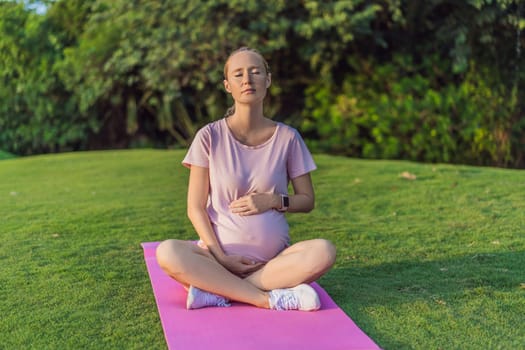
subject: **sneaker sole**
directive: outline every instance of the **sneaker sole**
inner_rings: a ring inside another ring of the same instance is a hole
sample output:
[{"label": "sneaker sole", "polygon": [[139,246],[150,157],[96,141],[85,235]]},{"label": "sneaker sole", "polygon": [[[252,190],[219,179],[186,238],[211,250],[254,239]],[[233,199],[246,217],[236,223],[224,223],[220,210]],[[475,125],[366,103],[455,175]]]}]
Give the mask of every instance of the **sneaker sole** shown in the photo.
[{"label": "sneaker sole", "polygon": [[192,309],[192,305],[195,297],[195,291],[193,287],[194,286],[190,286],[188,290],[187,298],[186,303],[186,309],[188,310]]}]

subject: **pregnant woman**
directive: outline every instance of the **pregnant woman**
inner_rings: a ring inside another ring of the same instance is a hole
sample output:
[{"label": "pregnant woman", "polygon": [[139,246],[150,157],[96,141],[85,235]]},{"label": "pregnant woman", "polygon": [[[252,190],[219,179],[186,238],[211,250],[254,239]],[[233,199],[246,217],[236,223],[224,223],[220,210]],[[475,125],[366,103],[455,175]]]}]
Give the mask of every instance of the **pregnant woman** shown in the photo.
[{"label": "pregnant woman", "polygon": [[[320,308],[319,299],[314,289],[308,285],[329,270],[335,261],[336,254],[334,245],[325,239],[306,240],[291,244],[285,212],[310,212],[314,207],[314,192],[310,174],[316,167],[311,155],[299,133],[290,126],[266,118],[263,113],[263,102],[271,80],[268,64],[258,52],[243,46],[229,56],[224,67],[224,86],[235,102],[223,118],[207,125],[198,131],[182,163],[190,169],[187,203],[188,215],[200,239],[198,243],[170,239],[161,243],[157,249],[157,262],[169,276],[186,286],[188,293],[186,307],[192,309],[210,306],[229,306],[231,300],[252,304],[258,307],[279,310],[295,310],[312,311]],[[293,194],[288,194],[288,185],[291,180]]]}]

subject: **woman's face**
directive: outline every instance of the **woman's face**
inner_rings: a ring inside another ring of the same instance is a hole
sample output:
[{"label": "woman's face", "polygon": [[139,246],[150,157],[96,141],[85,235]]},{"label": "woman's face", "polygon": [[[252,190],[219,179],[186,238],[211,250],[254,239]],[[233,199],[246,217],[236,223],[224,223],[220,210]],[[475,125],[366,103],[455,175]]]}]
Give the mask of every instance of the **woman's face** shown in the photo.
[{"label": "woman's face", "polygon": [[265,96],[267,88],[270,86],[271,80],[270,74],[267,74],[263,61],[259,54],[249,51],[241,51],[230,57],[227,66],[227,76],[224,82],[225,89],[229,92],[237,103],[244,103],[248,104],[257,103],[261,103]]}]

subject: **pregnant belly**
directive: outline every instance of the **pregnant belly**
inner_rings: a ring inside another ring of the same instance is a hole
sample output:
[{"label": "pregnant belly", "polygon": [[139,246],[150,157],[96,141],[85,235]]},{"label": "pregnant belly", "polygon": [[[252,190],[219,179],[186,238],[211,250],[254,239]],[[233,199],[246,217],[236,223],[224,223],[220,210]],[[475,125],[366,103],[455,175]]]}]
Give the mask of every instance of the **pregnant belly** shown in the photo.
[{"label": "pregnant belly", "polygon": [[289,245],[289,228],[286,219],[283,214],[273,210],[270,210],[260,214],[247,216],[240,216],[228,213],[228,215],[220,216],[214,221],[215,231],[220,242],[226,254],[231,255],[240,255],[245,256],[253,260],[266,262],[274,257]]}]

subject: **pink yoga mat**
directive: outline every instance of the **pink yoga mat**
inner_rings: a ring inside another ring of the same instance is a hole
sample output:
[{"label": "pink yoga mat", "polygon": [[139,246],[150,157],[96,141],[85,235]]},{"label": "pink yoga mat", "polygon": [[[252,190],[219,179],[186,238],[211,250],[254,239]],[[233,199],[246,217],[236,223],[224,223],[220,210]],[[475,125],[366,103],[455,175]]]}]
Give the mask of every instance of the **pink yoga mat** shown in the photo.
[{"label": "pink yoga mat", "polygon": [[320,296],[322,308],[315,312],[285,311],[277,311],[262,309],[236,302],[230,308],[207,308],[192,310],[185,310],[186,292],[182,286],[164,273],[157,264],[155,252],[158,242],[142,243],[145,259],[167,344],[170,350],[211,350],[235,350],[239,349],[262,350],[288,350],[292,349],[309,350],[346,350],[361,349],[365,350],[380,349],[335,303],[326,292],[316,283],[312,284]]}]

